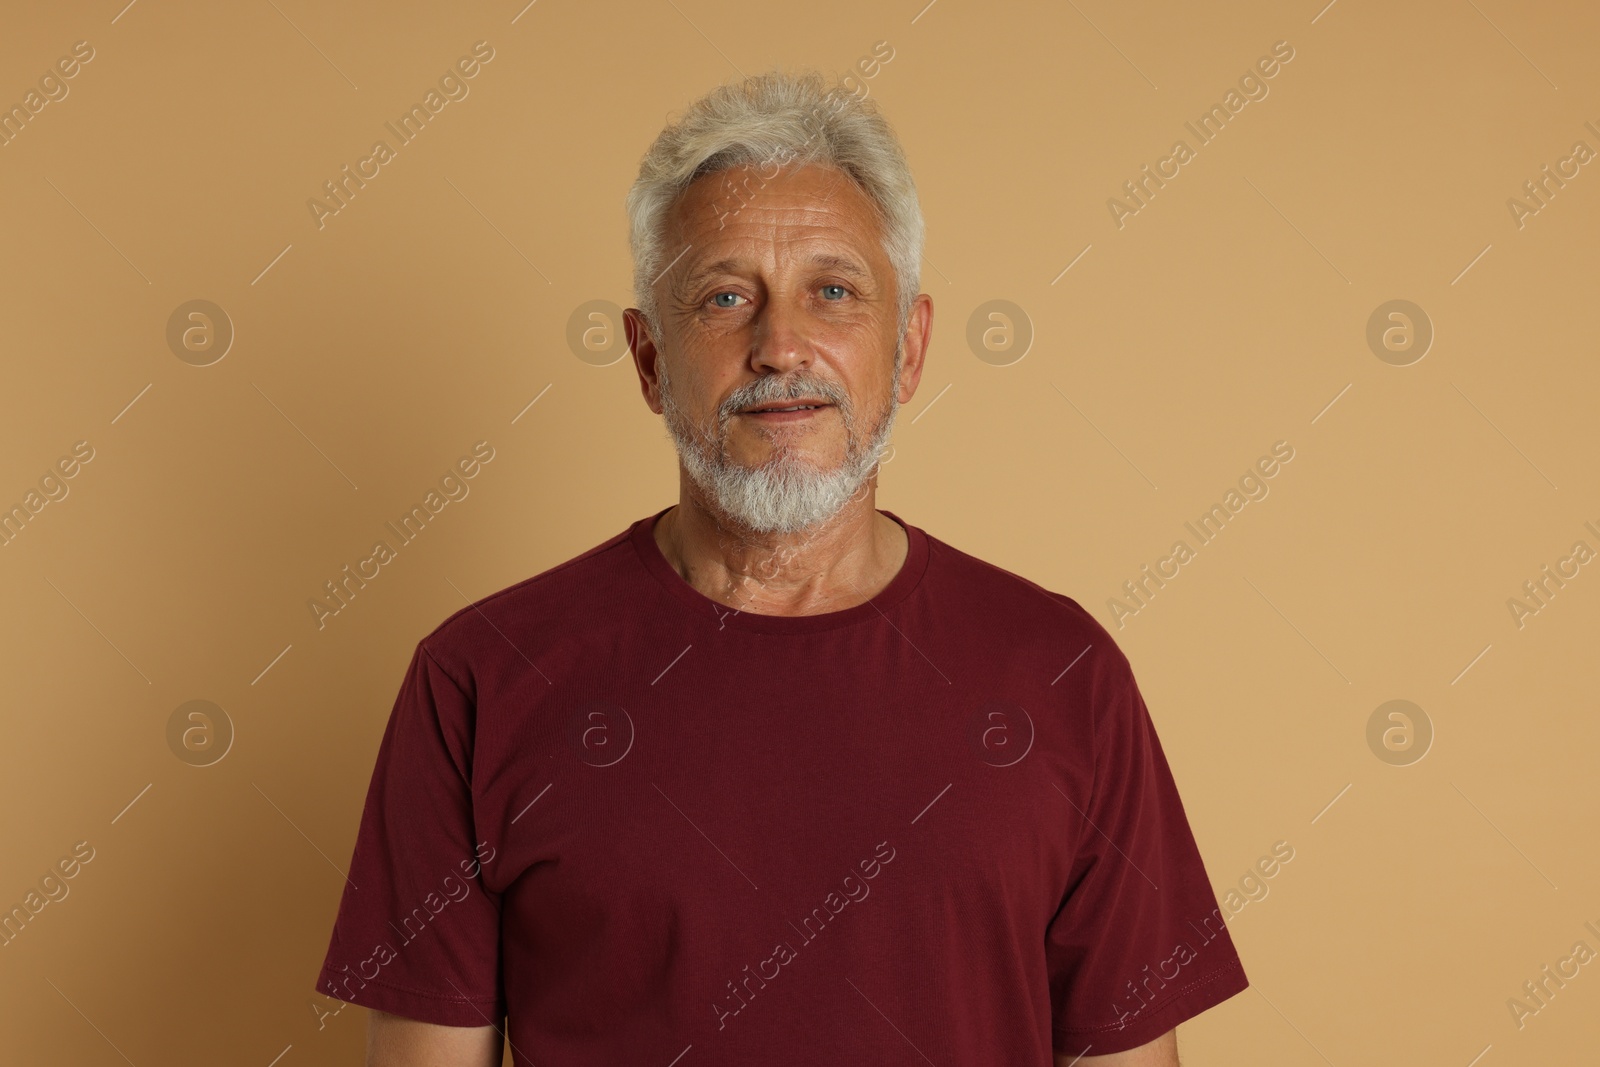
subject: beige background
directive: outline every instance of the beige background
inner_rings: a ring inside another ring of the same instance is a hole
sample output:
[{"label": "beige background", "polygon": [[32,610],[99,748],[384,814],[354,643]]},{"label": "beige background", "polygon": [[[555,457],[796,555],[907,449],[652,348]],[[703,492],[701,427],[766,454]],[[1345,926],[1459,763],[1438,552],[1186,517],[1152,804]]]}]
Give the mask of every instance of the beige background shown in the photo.
[{"label": "beige background", "polygon": [[[79,840],[95,854],[0,955],[0,1059],[13,1063],[310,1065],[359,1062],[365,1019],[314,991],[379,737],[414,642],[452,610],[576,554],[676,498],[675,457],[625,358],[602,368],[568,349],[568,317],[591,299],[631,304],[622,200],[641,155],[668,115],[717,82],[782,64],[842,75],[883,40],[895,54],[866,84],[904,138],[929,226],[922,285],[936,306],[928,373],[899,423],[879,502],[952,544],[1077,598],[1110,627],[1136,668],[1220,897],[1281,839],[1296,855],[1230,923],[1254,987],[1181,1029],[1186,1065],[1541,1064],[1592,1062],[1600,1032],[1600,963],[1589,963],[1519,1029],[1506,1002],[1600,927],[1595,706],[1600,564],[1589,563],[1519,628],[1506,602],[1600,527],[1595,341],[1600,164],[1590,163],[1520,228],[1506,202],[1581,142],[1600,151],[1593,5],[1506,3],[1123,5],[817,2],[772,9],[722,1],[324,6],[289,0],[221,5],[116,1],[7,12],[0,38],[0,104],[19,102],[80,39],[95,55],[0,153],[4,412],[0,505],[19,503],[79,440],[95,455],[0,553],[5,699],[0,906],[17,905]],[[306,604],[481,439],[496,456],[418,540],[320,631]],[[306,205],[479,40],[495,50],[469,87],[320,230]],[[1280,439],[1295,458],[1122,629],[1106,605]],[[1295,54],[1213,142],[1119,229],[1106,202],[1158,158],[1278,40]],[[1419,304],[1437,333],[1424,359],[1395,367],[1367,347],[1367,319],[1392,298]],[[220,305],[237,334],[224,359],[199,368],[168,349],[167,319],[193,298]],[[168,748],[168,719],[195,698],[217,703],[237,732],[223,760],[197,768]],[[1436,732],[1425,759],[1397,767],[1367,746],[1368,717],[1389,699],[1414,701]],[[1021,307],[1035,335],[1024,358],[998,367],[967,346],[968,318],[994,298]]]}]

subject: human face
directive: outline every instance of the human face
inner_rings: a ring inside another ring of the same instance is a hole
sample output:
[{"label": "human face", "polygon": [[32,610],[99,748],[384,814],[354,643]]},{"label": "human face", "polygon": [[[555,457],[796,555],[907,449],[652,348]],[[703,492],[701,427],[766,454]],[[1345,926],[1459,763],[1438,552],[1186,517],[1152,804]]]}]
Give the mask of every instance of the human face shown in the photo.
[{"label": "human face", "polygon": [[738,168],[700,178],[679,200],[667,230],[669,251],[683,252],[655,287],[663,337],[634,347],[647,397],[664,416],[687,473],[717,510],[741,525],[763,532],[796,532],[834,516],[872,473],[888,442],[895,411],[911,394],[900,382],[902,366],[894,271],[881,244],[881,229],[866,195],[839,170],[809,166],[778,171]]}]

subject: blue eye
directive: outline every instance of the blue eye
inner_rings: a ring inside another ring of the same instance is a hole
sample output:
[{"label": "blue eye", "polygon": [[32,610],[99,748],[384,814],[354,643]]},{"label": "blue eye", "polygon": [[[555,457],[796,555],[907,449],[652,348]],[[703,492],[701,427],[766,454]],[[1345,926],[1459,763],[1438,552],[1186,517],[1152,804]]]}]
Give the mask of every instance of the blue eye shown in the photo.
[{"label": "blue eye", "polygon": [[848,292],[843,285],[830,284],[823,287],[824,293],[828,290],[839,290],[841,299],[844,294]]},{"label": "blue eye", "polygon": [[724,308],[730,308],[736,305],[726,303],[720,303],[722,297],[730,297],[736,299],[742,299],[739,295],[734,293],[725,291],[714,294],[712,298],[715,301],[719,301],[716,306]]}]

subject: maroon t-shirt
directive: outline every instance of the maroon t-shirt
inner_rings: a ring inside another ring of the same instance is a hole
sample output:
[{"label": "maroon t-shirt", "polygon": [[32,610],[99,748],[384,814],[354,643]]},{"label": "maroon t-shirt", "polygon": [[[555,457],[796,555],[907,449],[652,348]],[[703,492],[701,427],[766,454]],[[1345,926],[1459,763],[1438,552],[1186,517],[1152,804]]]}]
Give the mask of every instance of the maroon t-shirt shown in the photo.
[{"label": "maroon t-shirt", "polygon": [[383,735],[319,989],[335,998],[435,1024],[506,1026],[519,1065],[958,1064],[1051,1065],[1053,1053],[1102,1055],[1142,1045],[1248,986],[1127,658],[1079,603],[954,548],[885,510],[909,535],[909,553],[898,575],[872,601],[821,615],[775,616],[736,611],[697,592],[666,562],[650,532],[662,510],[581,555],[457,611],[418,644]]}]

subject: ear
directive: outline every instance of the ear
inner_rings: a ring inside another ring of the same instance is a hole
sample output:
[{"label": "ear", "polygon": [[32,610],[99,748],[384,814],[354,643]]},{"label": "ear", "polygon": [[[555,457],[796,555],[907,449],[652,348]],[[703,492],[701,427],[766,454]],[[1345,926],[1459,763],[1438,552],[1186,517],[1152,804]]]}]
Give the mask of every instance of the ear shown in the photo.
[{"label": "ear", "polygon": [[658,415],[664,413],[660,398],[660,380],[657,368],[658,350],[641,311],[636,308],[626,308],[624,312],[624,328],[629,347],[640,381],[641,391],[651,411]]},{"label": "ear", "polygon": [[931,297],[924,293],[916,295],[908,314],[906,331],[902,341],[904,348],[899,381],[897,385],[899,403],[904,405],[912,399],[920,381],[930,340],[933,309]]}]

